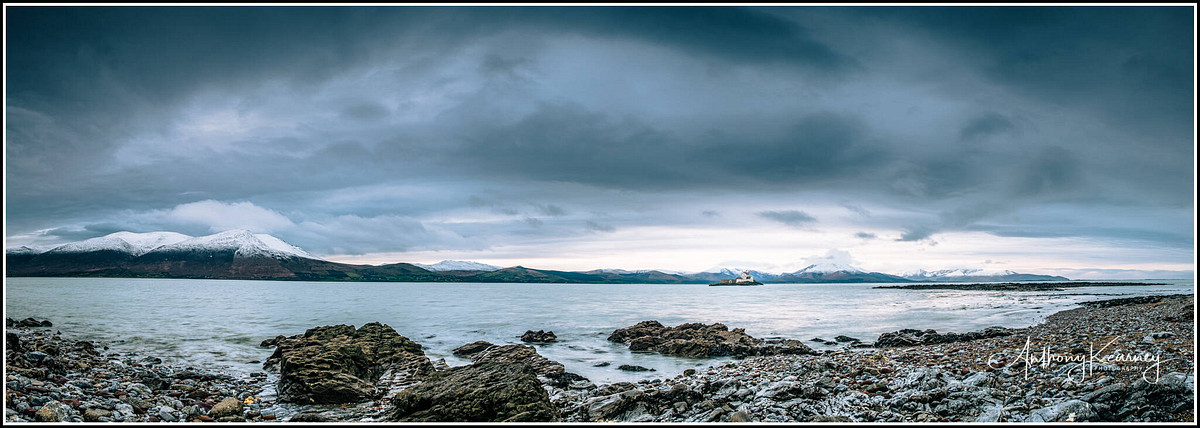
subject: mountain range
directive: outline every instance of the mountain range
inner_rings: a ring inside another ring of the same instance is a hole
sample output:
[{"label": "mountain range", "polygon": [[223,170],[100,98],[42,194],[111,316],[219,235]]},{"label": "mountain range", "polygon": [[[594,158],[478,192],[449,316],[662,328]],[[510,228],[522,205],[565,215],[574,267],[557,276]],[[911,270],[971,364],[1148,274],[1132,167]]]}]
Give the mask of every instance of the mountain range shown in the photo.
[{"label": "mountain range", "polygon": [[534,269],[520,266],[503,268],[476,262],[448,260],[429,265],[402,263],[375,265],[355,265],[324,260],[269,234],[258,234],[243,230],[232,230],[196,238],[173,232],[121,232],[47,248],[17,247],[6,250],[6,276],[127,277],[301,280],[318,281],[513,282],[570,283],[710,283],[734,277],[746,271],[763,283],[955,282],[1032,281],[1066,281],[1064,277],[978,269],[920,270],[897,275],[867,271],[845,264],[817,263],[791,273],[774,273],[727,267],[718,267],[696,273],[650,270],[601,269],[579,272]]}]

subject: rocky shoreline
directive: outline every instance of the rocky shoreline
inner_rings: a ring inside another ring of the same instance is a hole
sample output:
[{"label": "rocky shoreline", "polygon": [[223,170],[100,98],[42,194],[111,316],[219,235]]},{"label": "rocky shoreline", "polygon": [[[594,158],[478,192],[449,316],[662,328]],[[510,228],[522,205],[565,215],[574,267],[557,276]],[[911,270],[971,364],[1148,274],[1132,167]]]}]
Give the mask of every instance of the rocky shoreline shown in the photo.
[{"label": "rocky shoreline", "polygon": [[1076,281],[1072,282],[1038,283],[1034,282],[979,283],[929,283],[887,286],[876,286],[871,288],[880,289],[938,290],[964,290],[987,291],[1062,291],[1067,288],[1125,286],[1153,286],[1166,285],[1161,283],[1137,282],[1092,282]]},{"label": "rocky shoreline", "polygon": [[[416,344],[384,324],[315,327],[302,334],[265,340],[262,346],[276,348],[262,371],[240,378],[190,367],[172,366],[150,356],[108,353],[102,344],[75,340],[38,320],[14,321],[6,328],[6,421],[205,422],[464,421],[795,422],[905,422],[1194,421],[1194,296],[1178,295],[1099,301],[1051,315],[1041,324],[1023,329],[994,329],[958,334],[912,329],[883,334],[872,346],[841,336],[842,350],[813,351],[794,339],[774,344],[719,325],[686,324],[671,328],[649,321],[613,332],[609,339],[645,351],[697,357],[730,354],[744,359],[651,380],[598,385],[539,355],[530,345],[474,342],[454,351],[473,363],[451,368],[443,361],[430,361]],[[536,340],[546,340],[553,335],[539,331]]]}]

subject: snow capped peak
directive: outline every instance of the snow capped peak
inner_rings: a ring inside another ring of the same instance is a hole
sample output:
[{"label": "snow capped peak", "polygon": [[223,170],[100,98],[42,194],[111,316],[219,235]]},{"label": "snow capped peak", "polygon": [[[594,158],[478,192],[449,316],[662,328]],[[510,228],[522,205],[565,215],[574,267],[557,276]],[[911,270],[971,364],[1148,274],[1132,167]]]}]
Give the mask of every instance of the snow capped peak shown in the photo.
[{"label": "snow capped peak", "polygon": [[914,271],[903,272],[900,276],[910,279],[942,278],[953,277],[1003,276],[1019,274],[1011,270],[967,268],[956,268],[954,269],[944,269],[932,271],[928,271],[921,269]]},{"label": "snow capped peak", "polygon": [[297,257],[313,259],[320,259],[295,246],[289,244],[269,234],[255,234],[247,230],[235,229],[211,235],[192,238],[159,247],[154,251],[192,251],[235,250],[235,257],[265,256],[278,258]]},{"label": "snow capped peak", "polygon": [[24,245],[22,246],[7,248],[5,251],[6,255],[25,255],[40,254],[45,252],[54,247],[28,246]]},{"label": "snow capped peak", "polygon": [[862,269],[846,264],[831,262],[821,262],[809,266],[796,272],[797,274],[806,273],[833,273],[838,272],[861,273],[866,273]]},{"label": "snow capped peak", "polygon": [[476,262],[468,261],[445,260],[431,265],[421,264],[414,264],[417,266],[430,271],[495,271],[502,268],[490,265]]},{"label": "snow capped peak", "polygon": [[717,274],[738,276],[744,272],[752,269],[744,269],[735,267],[719,266],[715,266],[700,272],[703,273],[713,273]]},{"label": "snow capped peak", "polygon": [[190,236],[173,232],[159,232],[137,233],[123,231],[110,234],[105,236],[107,238],[114,238],[122,240],[130,244],[135,251],[134,255],[140,255],[150,251],[161,246],[176,243],[191,238]]},{"label": "snow capped peak", "polygon": [[55,254],[70,253],[81,253],[97,251],[114,251],[125,252],[137,256],[147,253],[161,246],[170,244],[190,238],[189,236],[172,232],[160,232],[138,233],[122,231],[99,237],[60,245],[46,252]]}]

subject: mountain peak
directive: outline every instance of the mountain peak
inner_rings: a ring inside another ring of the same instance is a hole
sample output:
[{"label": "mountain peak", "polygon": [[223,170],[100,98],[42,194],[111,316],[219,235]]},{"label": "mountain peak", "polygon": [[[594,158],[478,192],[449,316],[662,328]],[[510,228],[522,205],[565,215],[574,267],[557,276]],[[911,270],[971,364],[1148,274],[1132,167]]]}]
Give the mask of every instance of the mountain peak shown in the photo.
[{"label": "mountain peak", "polygon": [[264,256],[280,258],[295,257],[314,259],[321,259],[299,248],[285,242],[269,234],[256,234],[244,229],[234,229],[210,235],[192,238],[159,247],[154,251],[195,251],[234,250],[236,257]]},{"label": "mountain peak", "polygon": [[813,264],[796,272],[796,274],[809,273],[832,273],[839,272],[860,273],[864,273],[865,271],[851,265],[833,262],[820,262],[822,263]]},{"label": "mountain peak", "polygon": [[496,266],[470,261],[444,260],[434,264],[414,264],[417,266],[430,271],[494,271],[502,269]]}]

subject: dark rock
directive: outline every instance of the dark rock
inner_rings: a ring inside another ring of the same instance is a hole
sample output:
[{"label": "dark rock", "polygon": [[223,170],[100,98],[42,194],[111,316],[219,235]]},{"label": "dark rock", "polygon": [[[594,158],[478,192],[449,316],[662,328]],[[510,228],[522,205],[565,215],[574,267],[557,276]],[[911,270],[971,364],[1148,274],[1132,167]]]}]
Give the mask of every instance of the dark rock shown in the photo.
[{"label": "dark rock", "polygon": [[618,367],[619,370],[626,371],[640,372],[647,371],[657,371],[654,369],[647,368],[640,366],[623,364]]},{"label": "dark rock", "polygon": [[535,348],[527,345],[513,344],[488,347],[485,351],[473,354],[470,358],[476,363],[497,362],[507,363],[512,362],[529,365],[538,375],[547,375],[553,373],[561,373],[565,372],[563,364],[548,359],[538,354]]},{"label": "dark rock", "polygon": [[24,351],[22,346],[18,335],[12,332],[6,332],[6,352],[12,352],[19,353]]},{"label": "dark rock", "polygon": [[742,411],[736,411],[728,417],[727,421],[736,423],[739,422],[754,422],[753,418],[747,413]]},{"label": "dark rock", "polygon": [[482,341],[478,341],[461,346],[451,351],[453,355],[464,357],[470,357],[487,349],[493,346],[490,342]]},{"label": "dark rock", "polygon": [[27,328],[51,327],[54,325],[49,320],[45,320],[39,321],[31,317],[20,321],[16,321],[13,325],[16,327]]},{"label": "dark rock", "polygon": [[[357,330],[351,325],[326,326],[310,329],[301,337],[278,344],[272,358],[279,359],[280,373],[277,389],[280,401],[306,403],[342,403],[364,401],[376,396],[376,383],[385,373],[389,373],[388,382],[413,382],[434,371],[432,364],[422,351],[420,345],[400,335],[389,326],[378,323],[368,323]],[[383,387],[381,393],[389,388]]]},{"label": "dark rock", "polygon": [[665,354],[697,358],[720,356],[746,357],[760,355],[795,354],[812,354],[812,350],[798,340],[766,341],[747,335],[742,328],[730,330],[724,325],[719,323],[708,325],[697,323],[687,323],[674,327],[666,327],[656,321],[643,321],[633,326],[616,330],[608,337],[609,341],[629,344],[630,349],[636,351],[650,350]]},{"label": "dark rock", "polygon": [[296,415],[288,419],[288,422],[327,422],[330,420],[320,413],[312,412],[304,412]]},{"label": "dark rock", "polygon": [[457,367],[431,375],[421,383],[401,391],[392,401],[395,408],[388,417],[388,421],[415,422],[544,422],[558,420],[558,413],[541,384],[534,369],[527,364],[506,362],[480,362],[469,366]]},{"label": "dark rock", "polygon": [[834,338],[838,342],[860,342],[860,340],[855,338],[843,335],[839,335]]},{"label": "dark rock", "polygon": [[536,331],[528,330],[521,337],[521,341],[529,343],[531,342],[542,343],[556,342],[556,335],[551,331],[546,331],[540,330]]},{"label": "dark rock", "polygon": [[960,334],[956,333],[939,333],[931,329],[924,330],[910,329],[904,329],[894,332],[882,333],[873,346],[878,348],[889,347],[896,347],[958,342],[1013,335],[1013,330],[1001,327],[989,327],[982,330]]},{"label": "dark rock", "polygon": [[564,371],[560,373],[549,373],[544,376],[549,380],[548,384],[558,388],[566,388],[574,382],[585,381],[590,381],[586,378],[577,374]]},{"label": "dark rock", "polygon": [[277,335],[275,338],[263,340],[259,346],[262,347],[275,347],[287,340],[288,338],[282,335]]},{"label": "dark rock", "polygon": [[1192,409],[1194,405],[1194,376],[1190,381],[1187,375],[1175,372],[1167,374],[1158,379],[1151,378],[1151,383],[1141,378],[1129,385],[1118,383],[1106,386],[1082,397],[1082,401],[1089,403],[1100,421],[1136,421],[1140,420],[1161,421],[1172,421],[1171,414]]},{"label": "dark rock", "polygon": [[606,367],[611,365],[611,362],[610,362],[604,361],[606,362],[601,362],[593,365],[593,367]]}]

